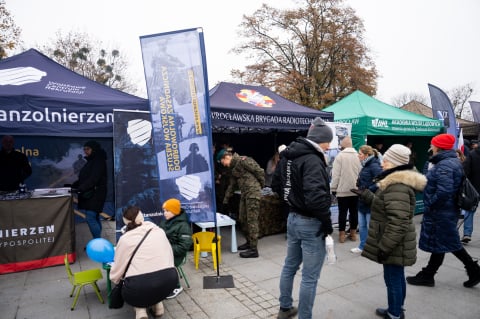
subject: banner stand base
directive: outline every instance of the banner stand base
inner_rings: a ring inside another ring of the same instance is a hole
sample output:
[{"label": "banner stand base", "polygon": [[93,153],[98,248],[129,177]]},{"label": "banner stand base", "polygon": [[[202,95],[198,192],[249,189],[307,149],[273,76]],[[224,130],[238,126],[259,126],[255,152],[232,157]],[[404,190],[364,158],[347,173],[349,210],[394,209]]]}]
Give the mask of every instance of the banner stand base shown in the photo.
[{"label": "banner stand base", "polygon": [[235,288],[232,275],[228,275],[224,276],[205,276],[203,279],[203,289],[210,289],[231,288]]}]

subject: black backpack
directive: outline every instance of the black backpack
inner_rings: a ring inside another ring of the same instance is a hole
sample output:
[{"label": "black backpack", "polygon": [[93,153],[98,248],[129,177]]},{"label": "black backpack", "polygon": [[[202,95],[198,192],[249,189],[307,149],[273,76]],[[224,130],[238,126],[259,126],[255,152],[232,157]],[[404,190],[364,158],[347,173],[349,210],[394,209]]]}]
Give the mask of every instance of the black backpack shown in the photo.
[{"label": "black backpack", "polygon": [[480,199],[480,195],[472,184],[466,176],[463,176],[462,182],[459,189],[457,193],[457,205],[462,209],[468,211],[474,211],[477,209]]}]

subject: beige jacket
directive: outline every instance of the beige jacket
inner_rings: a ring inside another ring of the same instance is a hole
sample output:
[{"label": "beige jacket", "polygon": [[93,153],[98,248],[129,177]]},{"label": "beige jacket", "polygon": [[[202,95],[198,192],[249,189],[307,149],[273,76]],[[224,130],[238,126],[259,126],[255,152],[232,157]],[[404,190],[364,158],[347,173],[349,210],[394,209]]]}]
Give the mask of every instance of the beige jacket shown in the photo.
[{"label": "beige jacket", "polygon": [[338,153],[334,160],[332,168],[332,178],[330,187],[332,192],[337,192],[336,196],[338,197],[357,196],[353,193],[349,191],[352,189],[357,188],[356,183],[361,169],[361,165],[358,156],[358,154],[354,148],[348,147]]},{"label": "beige jacket", "polygon": [[129,259],[138,244],[149,229],[153,228],[141,245],[133,258],[127,273],[126,277],[153,272],[164,269],[174,267],[174,262],[172,249],[164,231],[152,222],[144,221],[141,226],[127,232],[120,237],[115,250],[114,262],[111,268],[110,274],[110,278],[113,283],[117,284],[120,280],[127,265]]}]

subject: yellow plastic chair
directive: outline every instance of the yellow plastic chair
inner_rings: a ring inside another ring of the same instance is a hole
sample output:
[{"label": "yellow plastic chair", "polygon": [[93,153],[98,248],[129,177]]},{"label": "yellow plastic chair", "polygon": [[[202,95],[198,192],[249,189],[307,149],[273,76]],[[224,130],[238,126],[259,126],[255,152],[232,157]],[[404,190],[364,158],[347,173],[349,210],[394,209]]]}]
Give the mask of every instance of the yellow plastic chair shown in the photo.
[{"label": "yellow plastic chair", "polygon": [[86,285],[92,285],[98,298],[103,305],[104,301],[102,297],[98,286],[97,281],[103,278],[102,274],[100,269],[92,269],[73,273],[70,267],[67,254],[65,254],[64,261],[69,280],[73,287],[71,291],[70,297],[72,297],[76,289],[77,289],[71,308],[72,312],[74,310],[79,297],[80,292],[82,288]]},{"label": "yellow plastic chair", "polygon": [[[213,264],[215,271],[217,268],[216,252],[217,248],[217,241],[215,238],[215,233],[206,231],[207,232],[198,232],[193,234],[192,236],[194,248],[194,254],[195,268],[198,269],[199,259],[201,252],[208,252],[212,254]],[[221,263],[221,236],[217,236],[218,238],[218,263]]]}]

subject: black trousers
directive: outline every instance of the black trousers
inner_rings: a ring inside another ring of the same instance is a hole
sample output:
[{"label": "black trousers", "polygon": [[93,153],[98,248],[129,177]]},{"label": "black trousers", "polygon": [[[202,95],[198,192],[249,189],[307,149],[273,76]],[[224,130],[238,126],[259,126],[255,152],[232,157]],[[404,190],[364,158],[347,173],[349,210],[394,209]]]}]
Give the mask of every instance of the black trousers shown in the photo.
[{"label": "black trousers", "polygon": [[339,214],[339,231],[345,231],[346,225],[347,214],[349,214],[349,219],[350,229],[356,230],[358,225],[358,196],[348,196],[346,197],[337,197]]},{"label": "black trousers", "polygon": [[[423,270],[428,274],[433,276],[438,270],[444,261],[445,253],[432,253],[430,257],[429,261],[427,265]],[[474,262],[470,255],[468,253],[463,247],[461,250],[455,251],[451,253],[455,255],[456,259],[457,257],[467,268],[467,266],[471,266]]]}]

